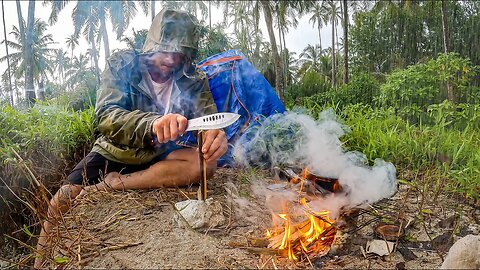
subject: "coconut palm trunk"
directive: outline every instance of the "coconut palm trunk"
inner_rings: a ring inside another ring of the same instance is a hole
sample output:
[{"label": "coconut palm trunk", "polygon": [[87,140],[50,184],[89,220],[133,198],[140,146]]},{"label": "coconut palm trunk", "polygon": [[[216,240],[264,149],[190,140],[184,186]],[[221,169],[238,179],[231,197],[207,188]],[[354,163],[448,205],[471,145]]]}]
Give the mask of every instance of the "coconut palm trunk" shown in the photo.
[{"label": "coconut palm trunk", "polygon": [[344,69],[343,84],[347,84],[349,80],[348,59],[348,13],[347,0],[343,0],[343,9],[344,29],[344,34],[343,32],[344,38]]},{"label": "coconut palm trunk", "polygon": [[212,24],[211,9],[211,1],[208,2],[208,6],[209,22],[209,26],[211,30]]},{"label": "coconut palm trunk", "polygon": [[272,13],[269,4],[269,2],[265,1],[260,1],[263,7],[263,11],[268,32],[270,41],[272,48],[272,59],[274,63],[275,67],[275,87],[278,95],[283,101],[283,86],[281,66],[280,62],[280,58],[278,50],[276,43],[273,27]]},{"label": "coconut palm trunk", "polygon": [[26,69],[25,76],[25,85],[26,97],[30,104],[33,104],[35,99],[34,79],[33,68],[33,35],[34,21],[35,1],[31,0],[29,2],[27,18],[27,25],[25,43],[26,41],[25,54]]},{"label": "coconut palm trunk", "polygon": [[7,65],[7,71],[9,83],[9,90],[8,88],[9,96],[9,103],[12,107],[14,105],[13,96],[13,90],[12,86],[11,73],[9,54],[8,46],[7,41],[6,27],[5,18],[4,6],[4,2],[3,0],[1,1],[2,7],[2,15],[4,34],[4,40],[6,49]]},{"label": "coconut palm trunk", "polygon": [[108,59],[110,55],[109,42],[108,34],[106,28],[106,23],[105,12],[104,1],[100,1],[99,8],[99,16],[100,26],[100,30],[104,44],[105,59]]},{"label": "coconut palm trunk", "polygon": [[318,19],[317,25],[318,29],[319,41],[320,51],[322,51],[322,47],[321,34],[321,27],[322,25],[319,17]]}]

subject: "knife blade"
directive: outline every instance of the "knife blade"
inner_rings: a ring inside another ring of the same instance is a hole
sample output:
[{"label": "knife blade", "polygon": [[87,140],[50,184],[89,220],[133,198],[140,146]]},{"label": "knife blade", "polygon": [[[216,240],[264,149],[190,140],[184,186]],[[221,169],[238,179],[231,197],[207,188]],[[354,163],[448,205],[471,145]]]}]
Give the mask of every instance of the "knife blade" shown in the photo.
[{"label": "knife blade", "polygon": [[235,113],[216,113],[204,116],[188,120],[187,128],[186,131],[201,130],[221,129],[229,126],[235,122],[240,118],[240,115]]}]

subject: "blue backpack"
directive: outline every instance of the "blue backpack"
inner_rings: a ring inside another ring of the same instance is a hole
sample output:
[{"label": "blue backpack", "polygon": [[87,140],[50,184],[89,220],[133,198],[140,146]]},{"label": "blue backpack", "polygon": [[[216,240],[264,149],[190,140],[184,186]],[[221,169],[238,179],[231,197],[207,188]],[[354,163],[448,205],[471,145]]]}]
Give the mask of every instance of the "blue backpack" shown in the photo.
[{"label": "blue backpack", "polygon": [[206,73],[211,91],[218,110],[220,112],[231,112],[241,115],[239,120],[225,129],[229,145],[228,152],[218,161],[218,166],[233,166],[233,161],[232,155],[234,142],[248,129],[257,124],[263,119],[277,113],[281,113],[285,112],[285,108],[281,101],[272,87],[264,77],[246,58],[239,50],[231,50],[207,58],[198,63],[197,66]]}]

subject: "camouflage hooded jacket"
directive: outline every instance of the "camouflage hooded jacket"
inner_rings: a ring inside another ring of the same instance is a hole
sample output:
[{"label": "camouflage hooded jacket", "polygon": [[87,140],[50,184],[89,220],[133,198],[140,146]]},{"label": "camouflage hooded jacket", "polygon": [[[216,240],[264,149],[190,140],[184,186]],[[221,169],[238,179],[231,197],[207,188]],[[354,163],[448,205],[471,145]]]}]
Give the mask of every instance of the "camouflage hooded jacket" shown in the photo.
[{"label": "camouflage hooded jacket", "polygon": [[[152,123],[163,115],[166,109],[163,104],[158,103],[156,97],[153,93],[151,82],[147,84],[141,82],[147,71],[145,63],[149,53],[162,50],[167,51],[182,52],[189,58],[195,50],[198,43],[195,43],[196,35],[195,29],[187,20],[192,20],[191,16],[183,12],[168,10],[162,10],[153,21],[144,46],[143,53],[131,50],[114,53],[107,61],[105,69],[101,77],[101,85],[97,95],[97,100],[95,110],[98,129],[101,134],[96,141],[92,150],[102,155],[110,160],[127,164],[142,164],[147,163],[164,152],[166,146],[154,147],[152,142],[153,138],[151,131]],[[187,62],[183,69],[173,75],[174,82],[170,103],[169,113],[178,113],[189,119],[216,112],[216,107],[204,73]]]}]

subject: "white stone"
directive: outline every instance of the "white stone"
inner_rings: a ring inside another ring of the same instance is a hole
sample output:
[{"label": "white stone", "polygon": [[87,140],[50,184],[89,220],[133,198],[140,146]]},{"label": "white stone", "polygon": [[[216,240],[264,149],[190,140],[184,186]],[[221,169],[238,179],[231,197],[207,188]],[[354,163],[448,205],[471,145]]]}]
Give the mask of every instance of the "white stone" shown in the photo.
[{"label": "white stone", "polygon": [[467,235],[456,242],[450,249],[446,258],[441,267],[441,269],[480,269],[480,236],[471,235]]},{"label": "white stone", "polygon": [[179,202],[175,204],[175,206],[179,212],[192,228],[196,229],[204,227],[211,228],[220,226],[224,224],[225,218],[223,214],[223,210],[221,205],[218,201],[214,201],[213,198],[209,198],[205,201],[199,200],[188,200]]},{"label": "white stone", "polygon": [[387,241],[383,240],[372,240],[368,242],[367,243],[366,248],[366,252],[368,253],[372,253],[376,254],[380,256],[384,256],[389,254],[393,251],[394,247],[394,243],[392,242]]}]

